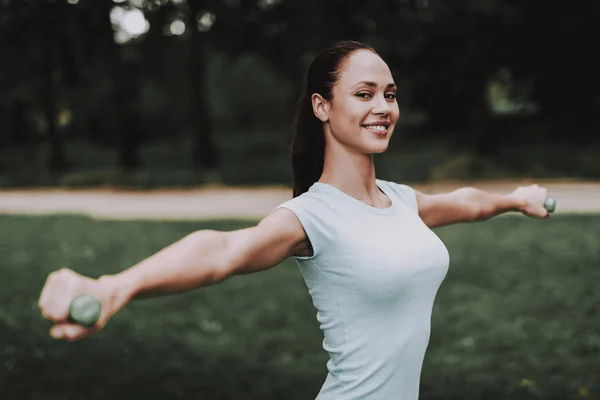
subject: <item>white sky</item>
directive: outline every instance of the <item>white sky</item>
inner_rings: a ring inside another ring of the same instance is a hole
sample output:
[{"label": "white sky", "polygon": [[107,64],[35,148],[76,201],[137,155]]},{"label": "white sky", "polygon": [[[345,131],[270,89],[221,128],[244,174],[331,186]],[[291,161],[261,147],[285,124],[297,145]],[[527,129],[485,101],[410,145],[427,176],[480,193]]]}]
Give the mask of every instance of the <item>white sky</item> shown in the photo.
[{"label": "white sky", "polygon": [[[148,32],[150,25],[143,12],[137,7],[143,7],[146,0],[112,0],[116,5],[111,10],[110,17],[111,21],[115,27],[115,40],[119,43],[125,43]],[[208,31],[216,19],[213,13],[205,12],[197,17],[197,29],[201,31]],[[164,29],[165,33],[178,36],[184,34],[187,28],[186,23],[180,19],[175,19]],[[272,4],[281,0],[261,0],[267,4]],[[175,3],[180,3],[186,0],[169,0]],[[73,4],[80,0],[67,0]]]},{"label": "white sky", "polygon": [[117,28],[115,33],[117,42],[124,43],[129,40],[144,34],[148,31],[150,26],[148,21],[146,20],[143,12],[136,8],[128,9],[118,6],[114,6],[111,11],[110,16],[111,21]]}]

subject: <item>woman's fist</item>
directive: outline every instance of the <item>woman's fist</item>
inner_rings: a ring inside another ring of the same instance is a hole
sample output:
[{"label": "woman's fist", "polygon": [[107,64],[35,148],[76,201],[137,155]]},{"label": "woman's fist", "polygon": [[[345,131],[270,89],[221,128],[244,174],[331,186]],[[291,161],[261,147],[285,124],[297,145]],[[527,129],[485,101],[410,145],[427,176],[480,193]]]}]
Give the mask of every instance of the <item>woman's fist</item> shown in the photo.
[{"label": "woman's fist", "polygon": [[535,184],[533,185],[519,187],[510,194],[518,200],[520,205],[520,211],[527,216],[539,218],[547,218],[549,214],[544,205],[545,202],[548,196],[548,190]]},{"label": "woman's fist", "polygon": [[[110,318],[122,305],[118,300],[106,279],[94,279],[80,275],[71,270],[65,268],[54,272],[49,275],[40,295],[38,306],[43,316],[54,323],[49,333],[53,338],[73,341],[98,331],[103,328]],[[101,313],[97,323],[90,327],[84,327],[69,320],[69,308],[72,300],[84,293],[90,294],[100,301],[101,307]]]}]

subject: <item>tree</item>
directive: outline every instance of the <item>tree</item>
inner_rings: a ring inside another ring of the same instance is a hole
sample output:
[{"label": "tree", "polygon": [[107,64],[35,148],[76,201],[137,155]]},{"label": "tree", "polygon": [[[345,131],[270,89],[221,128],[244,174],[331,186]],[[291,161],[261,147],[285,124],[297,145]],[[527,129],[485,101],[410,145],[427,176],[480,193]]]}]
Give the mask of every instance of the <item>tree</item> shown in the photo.
[{"label": "tree", "polygon": [[480,156],[494,155],[498,149],[497,136],[491,133],[491,116],[488,109],[485,96],[488,79],[502,66],[509,62],[513,44],[511,35],[507,35],[513,24],[521,17],[517,9],[497,0],[488,0],[484,2],[472,0],[462,0],[453,2],[431,1],[428,12],[430,16],[421,29],[425,31],[426,39],[409,65],[416,78],[416,93],[413,105],[427,110],[430,114],[432,134],[460,134],[461,142]]},{"label": "tree", "polygon": [[45,131],[49,146],[48,169],[56,171],[65,169],[68,165],[57,121],[60,84],[58,51],[60,44],[61,27],[66,17],[66,11],[63,3],[48,1],[42,3],[16,2],[8,2],[2,11],[5,16],[2,32],[5,40],[2,46],[9,61],[7,69],[9,76],[16,80],[5,84],[13,96],[12,112],[13,120],[11,124],[13,129],[12,136],[28,140],[30,131],[24,121],[25,108],[35,109],[37,105],[41,107],[45,122]]},{"label": "tree", "polygon": [[600,5],[596,2],[587,0],[574,7],[567,7],[563,4],[546,3],[542,8],[537,4],[526,2],[511,1],[524,17],[512,28],[514,36],[512,66],[518,75],[535,79],[535,88],[533,95],[535,100],[541,107],[542,114],[553,122],[553,128],[550,132],[550,138],[554,140],[562,138],[585,140],[594,140],[600,127],[600,119],[598,115],[598,93],[600,93],[600,78],[598,74],[600,62],[593,54],[593,38],[600,36],[600,26],[597,21],[600,16]]},{"label": "tree", "polygon": [[[194,140],[193,157],[194,165],[205,170],[214,172],[218,168],[219,160],[214,139],[213,125],[211,119],[207,100],[208,96],[208,89],[206,83],[208,48],[207,44],[208,36],[203,30],[209,30],[213,22],[204,1],[198,0],[190,0],[188,4],[187,23],[190,28],[189,43],[189,64],[190,78],[193,94],[194,107],[192,108],[194,129]],[[203,24],[206,28],[202,29],[202,16],[210,19]]]}]

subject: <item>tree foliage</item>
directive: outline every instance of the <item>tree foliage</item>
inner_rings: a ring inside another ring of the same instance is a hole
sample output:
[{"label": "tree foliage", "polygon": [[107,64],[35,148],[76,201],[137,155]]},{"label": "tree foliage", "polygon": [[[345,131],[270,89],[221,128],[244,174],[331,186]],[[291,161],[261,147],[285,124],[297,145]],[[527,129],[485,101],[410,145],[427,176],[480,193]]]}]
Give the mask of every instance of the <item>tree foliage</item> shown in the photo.
[{"label": "tree foliage", "polygon": [[[260,89],[265,96],[276,93],[286,100],[272,113],[290,116],[302,85],[305,68],[317,51],[336,40],[362,40],[376,47],[403,86],[403,106],[429,115],[426,135],[451,135],[480,155],[493,155],[500,145],[496,130],[504,123],[492,112],[487,95],[491,79],[504,71],[510,71],[512,89],[504,91],[539,106],[530,118],[549,121],[543,134],[556,140],[578,136],[583,141],[597,131],[600,85],[598,58],[591,56],[592,37],[598,37],[600,6],[590,0],[572,8],[562,4],[491,0],[385,0],[368,2],[356,0],[127,0],[117,2],[82,0],[5,0],[0,3],[0,85],[4,95],[0,101],[0,146],[5,149],[25,144],[32,148],[45,147],[47,168],[58,170],[69,168],[70,163],[62,145],[65,140],[84,140],[115,147],[117,165],[124,170],[135,169],[143,163],[138,150],[142,143],[180,138],[193,144],[193,165],[204,170],[218,170],[220,162],[214,104],[227,104],[218,98],[235,96],[235,87],[214,92],[215,67],[222,60],[232,66],[245,57],[252,57],[282,86]],[[148,24],[136,34],[123,34],[123,21],[115,21],[115,10],[130,17],[129,23]],[[233,120],[245,112],[233,108],[227,111]],[[259,95],[240,101],[250,103],[261,101]],[[503,140],[524,138],[517,131]],[[252,121],[247,115],[238,120]]]}]

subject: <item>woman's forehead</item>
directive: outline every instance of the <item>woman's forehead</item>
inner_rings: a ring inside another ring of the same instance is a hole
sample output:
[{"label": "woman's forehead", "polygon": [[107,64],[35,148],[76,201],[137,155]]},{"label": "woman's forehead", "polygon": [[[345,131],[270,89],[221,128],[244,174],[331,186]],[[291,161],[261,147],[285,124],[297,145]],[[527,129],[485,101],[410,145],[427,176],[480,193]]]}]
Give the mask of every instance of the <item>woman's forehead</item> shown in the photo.
[{"label": "woman's forehead", "polygon": [[340,72],[339,82],[341,86],[346,87],[355,85],[362,81],[374,82],[380,85],[386,86],[393,82],[393,77],[389,68],[385,62],[376,54],[367,50],[361,50],[355,52],[349,56],[345,63],[344,63]]}]

